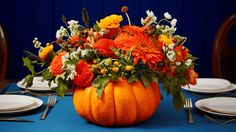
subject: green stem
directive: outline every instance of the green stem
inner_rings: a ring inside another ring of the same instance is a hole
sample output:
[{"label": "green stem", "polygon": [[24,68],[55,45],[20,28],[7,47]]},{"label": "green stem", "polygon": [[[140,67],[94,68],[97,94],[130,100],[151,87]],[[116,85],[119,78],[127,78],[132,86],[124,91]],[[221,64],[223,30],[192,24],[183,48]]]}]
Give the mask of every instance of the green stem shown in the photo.
[{"label": "green stem", "polygon": [[127,12],[125,12],[126,16],[128,20],[129,26],[131,26],[131,23],[130,18]]}]

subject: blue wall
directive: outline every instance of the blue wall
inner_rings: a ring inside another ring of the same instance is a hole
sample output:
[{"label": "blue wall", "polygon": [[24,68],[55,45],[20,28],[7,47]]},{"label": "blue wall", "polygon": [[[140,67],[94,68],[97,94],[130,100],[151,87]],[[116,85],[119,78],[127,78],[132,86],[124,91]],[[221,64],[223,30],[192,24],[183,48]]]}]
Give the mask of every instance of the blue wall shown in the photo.
[{"label": "blue wall", "polygon": [[[107,15],[114,13],[121,14],[120,9],[123,5],[127,5],[129,8],[129,15],[131,16],[132,22],[139,26],[140,22],[140,18],[146,16],[145,10],[151,10],[156,14],[157,18],[162,18],[163,13],[167,11],[178,20],[177,25],[177,33],[188,37],[188,41],[184,44],[192,51],[190,52],[199,58],[197,61],[198,65],[196,69],[200,76],[201,77],[211,77],[211,52],[212,44],[217,28],[224,19],[230,15],[236,12],[236,0],[158,0],[85,0],[0,0],[0,23],[4,25],[7,33],[9,44],[9,54],[10,58],[9,67],[7,75],[7,78],[15,79],[24,77],[29,71],[23,66],[21,57],[23,54],[23,49],[32,51],[36,53],[38,51],[33,47],[32,40],[36,36],[44,43],[55,40],[55,31],[62,25],[61,16],[65,15],[68,20],[75,19],[82,23],[81,14],[82,7],[86,7],[90,15],[91,24]],[[127,24],[126,19],[122,24]]]}]

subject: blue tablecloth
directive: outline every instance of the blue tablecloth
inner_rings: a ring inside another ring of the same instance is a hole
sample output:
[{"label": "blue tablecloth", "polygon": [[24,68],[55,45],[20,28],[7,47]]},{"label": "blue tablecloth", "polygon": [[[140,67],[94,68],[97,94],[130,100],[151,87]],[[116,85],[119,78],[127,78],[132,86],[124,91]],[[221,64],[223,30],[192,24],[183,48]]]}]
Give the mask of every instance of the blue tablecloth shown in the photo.
[{"label": "blue tablecloth", "polygon": [[[27,122],[0,122],[0,132],[42,132],[50,130],[54,132],[71,132],[94,131],[136,131],[134,132],[143,131],[167,132],[178,131],[184,132],[201,131],[207,131],[211,132],[222,131],[236,131],[236,122],[224,125],[214,124],[212,123],[202,116],[202,113],[195,108],[193,111],[193,115],[195,122],[194,124],[187,124],[187,114],[185,110],[175,111],[173,106],[171,96],[166,97],[163,91],[164,100],[162,100],[161,104],[155,114],[148,120],[142,123],[127,127],[104,127],[93,124],[88,122],[79,116],[75,111],[73,105],[71,96],[66,96],[63,101],[59,96],[56,106],[50,110],[49,114],[45,120],[40,120],[40,117],[47,101],[47,96],[40,97],[44,102],[44,106],[38,109],[31,112],[18,115],[17,116],[33,120],[35,121],[31,123]],[[199,97],[184,91],[185,96],[192,98],[194,103]],[[10,84],[7,89],[7,91],[15,90],[19,90],[19,87],[16,86],[16,84]]]}]

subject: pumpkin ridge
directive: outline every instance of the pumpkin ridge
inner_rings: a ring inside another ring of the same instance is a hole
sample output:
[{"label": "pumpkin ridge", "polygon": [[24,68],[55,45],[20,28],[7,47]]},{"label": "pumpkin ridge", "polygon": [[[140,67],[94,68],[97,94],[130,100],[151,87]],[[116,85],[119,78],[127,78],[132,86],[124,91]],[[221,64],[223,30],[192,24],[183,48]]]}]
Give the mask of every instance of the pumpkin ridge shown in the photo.
[{"label": "pumpkin ridge", "polygon": [[139,121],[138,120],[138,116],[140,112],[139,108],[138,107],[138,103],[136,97],[136,95],[134,91],[134,83],[131,83],[132,91],[134,95],[136,107],[136,113],[135,122]]},{"label": "pumpkin ridge", "polygon": [[[116,105],[115,96],[115,88],[114,90],[115,86],[114,84],[113,86],[114,91],[113,89],[113,93],[114,107],[114,123],[112,123],[116,125],[116,120],[117,116],[116,111],[117,113],[116,109]],[[113,85],[114,83],[112,80]]]}]

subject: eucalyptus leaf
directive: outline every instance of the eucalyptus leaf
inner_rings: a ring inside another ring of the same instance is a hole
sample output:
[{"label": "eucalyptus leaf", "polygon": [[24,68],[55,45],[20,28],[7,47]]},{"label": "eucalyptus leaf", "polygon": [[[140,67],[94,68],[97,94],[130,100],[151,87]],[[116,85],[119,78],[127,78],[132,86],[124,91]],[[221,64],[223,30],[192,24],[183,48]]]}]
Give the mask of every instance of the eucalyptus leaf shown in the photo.
[{"label": "eucalyptus leaf", "polygon": [[88,29],[89,27],[89,16],[86,8],[83,8],[82,11],[82,19],[85,24]]}]

